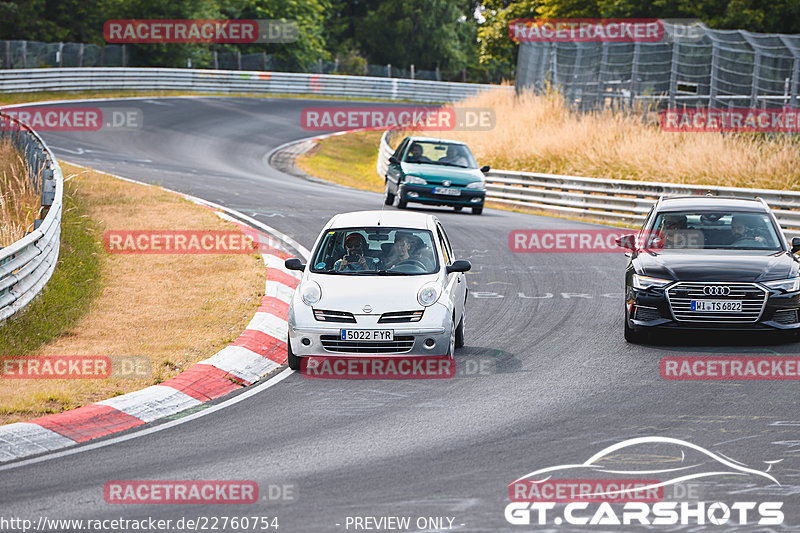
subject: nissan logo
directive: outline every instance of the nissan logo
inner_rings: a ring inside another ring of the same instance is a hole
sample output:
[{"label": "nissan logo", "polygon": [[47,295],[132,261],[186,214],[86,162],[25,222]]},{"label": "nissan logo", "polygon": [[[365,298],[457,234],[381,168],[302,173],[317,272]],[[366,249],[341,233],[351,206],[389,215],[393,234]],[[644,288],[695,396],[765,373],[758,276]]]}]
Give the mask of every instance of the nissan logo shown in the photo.
[{"label": "nissan logo", "polygon": [[364,313],[371,313],[373,309],[370,305],[364,305],[362,309]]},{"label": "nissan logo", "polygon": [[726,286],[703,286],[703,294],[710,296],[726,296],[730,295],[730,287]]}]

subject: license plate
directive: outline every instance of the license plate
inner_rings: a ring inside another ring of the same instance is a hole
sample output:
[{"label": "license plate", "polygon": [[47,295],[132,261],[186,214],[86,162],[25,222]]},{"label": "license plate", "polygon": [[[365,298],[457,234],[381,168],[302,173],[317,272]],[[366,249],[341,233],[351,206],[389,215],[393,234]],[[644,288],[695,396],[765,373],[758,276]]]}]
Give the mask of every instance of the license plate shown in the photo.
[{"label": "license plate", "polygon": [[720,300],[691,300],[691,311],[706,312],[742,312],[742,301]]},{"label": "license plate", "polygon": [[457,188],[433,187],[433,193],[436,194],[452,196],[460,196],[461,190]]},{"label": "license plate", "polygon": [[393,330],[364,330],[342,329],[340,331],[340,339],[344,341],[393,341]]}]

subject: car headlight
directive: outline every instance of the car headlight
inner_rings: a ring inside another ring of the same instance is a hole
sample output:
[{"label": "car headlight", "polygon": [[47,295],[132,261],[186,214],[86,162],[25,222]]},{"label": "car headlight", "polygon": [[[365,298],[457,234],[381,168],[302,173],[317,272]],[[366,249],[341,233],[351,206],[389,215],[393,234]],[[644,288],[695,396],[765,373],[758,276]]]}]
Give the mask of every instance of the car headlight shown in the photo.
[{"label": "car headlight", "polygon": [[405,182],[409,184],[422,185],[426,185],[427,181],[421,177],[409,175],[405,177]]},{"label": "car headlight", "polygon": [[485,182],[481,180],[482,181],[478,181],[472,182],[466,185],[465,188],[470,189],[478,189],[482,190],[485,189]]},{"label": "car headlight", "polygon": [[438,299],[440,295],[439,286],[435,282],[431,282],[424,285],[419,289],[417,297],[419,303],[425,307],[433,305]]},{"label": "car headlight", "polygon": [[633,287],[637,289],[658,288],[663,287],[672,281],[664,279],[647,276],[637,274],[633,274]]},{"label": "car headlight", "polygon": [[300,294],[303,302],[310,306],[318,302],[321,298],[322,293],[320,285],[314,281],[305,281],[300,288]]},{"label": "car headlight", "polygon": [[794,292],[800,290],[800,277],[795,277],[793,278],[764,282],[761,283],[768,288],[782,290],[786,292]]}]

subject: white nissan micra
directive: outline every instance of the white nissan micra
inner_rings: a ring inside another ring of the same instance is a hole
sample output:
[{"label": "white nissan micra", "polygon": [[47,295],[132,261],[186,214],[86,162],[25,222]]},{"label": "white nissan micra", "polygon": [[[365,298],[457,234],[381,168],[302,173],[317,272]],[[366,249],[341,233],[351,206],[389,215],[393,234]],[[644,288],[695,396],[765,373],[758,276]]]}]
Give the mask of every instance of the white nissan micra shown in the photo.
[{"label": "white nissan micra", "polygon": [[286,268],[302,271],[303,275],[290,304],[288,315],[288,366],[299,370],[303,356],[453,356],[454,349],[463,346],[467,289],[464,273],[472,267],[467,260],[455,260],[450,242],[439,220],[430,214],[389,211],[364,211],[335,215],[325,226],[315,243],[310,263],[304,266],[299,259],[286,259]]}]

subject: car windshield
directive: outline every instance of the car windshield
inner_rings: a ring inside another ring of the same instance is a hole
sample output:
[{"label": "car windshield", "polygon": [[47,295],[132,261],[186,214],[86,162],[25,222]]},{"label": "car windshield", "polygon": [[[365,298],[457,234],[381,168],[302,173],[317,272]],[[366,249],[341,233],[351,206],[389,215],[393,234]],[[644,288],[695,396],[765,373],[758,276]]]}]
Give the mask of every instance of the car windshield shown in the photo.
[{"label": "car windshield", "polygon": [[346,228],[327,231],[314,254],[311,271],[317,273],[344,275],[418,275],[435,273],[440,268],[432,233],[427,230],[383,227],[367,227],[365,228]]},{"label": "car windshield", "polygon": [[469,148],[465,145],[453,143],[428,141],[418,141],[411,142],[404,158],[404,162],[431,164],[473,169],[478,168],[477,162]]},{"label": "car windshield", "polygon": [[739,212],[686,211],[684,212],[665,212],[657,216],[648,239],[648,245],[652,248],[675,249],[721,249],[778,251],[782,249],[781,240],[767,213]]}]

